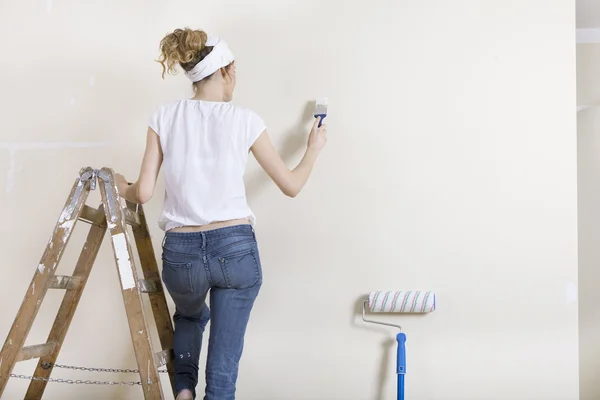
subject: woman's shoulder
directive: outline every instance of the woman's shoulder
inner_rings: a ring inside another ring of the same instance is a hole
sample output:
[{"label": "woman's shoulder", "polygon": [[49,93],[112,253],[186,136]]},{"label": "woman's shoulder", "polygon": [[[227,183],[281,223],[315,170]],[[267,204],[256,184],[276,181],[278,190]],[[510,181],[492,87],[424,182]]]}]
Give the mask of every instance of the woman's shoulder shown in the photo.
[{"label": "woman's shoulder", "polygon": [[153,104],[153,108],[152,109],[155,114],[161,114],[165,112],[167,110],[176,108],[179,104],[181,104],[183,100],[172,100],[174,101],[160,102]]},{"label": "woman's shoulder", "polygon": [[239,105],[232,102],[214,102],[186,99],[175,100],[159,103],[154,106],[154,113],[162,116],[166,116],[170,114],[176,114],[179,112],[191,107],[192,109],[209,107],[214,116],[215,112],[224,116],[233,116],[237,119],[250,120],[261,120],[259,114],[249,107]]},{"label": "woman's shoulder", "polygon": [[247,107],[238,105],[233,103],[228,103],[230,108],[239,115],[250,119],[260,118],[259,114],[252,109]]}]

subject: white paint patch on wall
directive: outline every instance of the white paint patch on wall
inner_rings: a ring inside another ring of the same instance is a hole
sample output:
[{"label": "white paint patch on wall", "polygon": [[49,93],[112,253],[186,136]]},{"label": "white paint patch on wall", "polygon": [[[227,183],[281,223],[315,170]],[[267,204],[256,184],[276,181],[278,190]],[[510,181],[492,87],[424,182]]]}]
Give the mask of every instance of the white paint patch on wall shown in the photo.
[{"label": "white paint patch on wall", "polygon": [[9,152],[9,166],[6,178],[6,193],[10,193],[14,187],[15,183],[16,167],[16,149],[12,148]]},{"label": "white paint patch on wall", "polygon": [[600,28],[593,28],[589,29],[577,29],[576,34],[576,43],[580,44],[589,43],[600,43]]},{"label": "white paint patch on wall", "polygon": [[569,304],[577,302],[578,298],[578,291],[576,283],[572,282],[568,282],[566,286],[565,293],[565,300],[567,304]]},{"label": "white paint patch on wall", "polygon": [[586,105],[578,105],[577,108],[577,112],[580,112],[591,108],[594,106]]},{"label": "white paint patch on wall", "polygon": [[95,85],[95,75],[90,75],[89,80],[89,86],[92,87]]},{"label": "white paint patch on wall", "polygon": [[132,267],[129,256],[129,252],[126,238],[124,233],[119,233],[112,237],[114,249],[117,261],[118,268],[123,288],[124,289],[131,289],[136,286]]},{"label": "white paint patch on wall", "polygon": [[45,3],[46,8],[46,12],[49,13],[51,12],[53,4],[53,1],[51,0],[46,0],[46,5]]}]

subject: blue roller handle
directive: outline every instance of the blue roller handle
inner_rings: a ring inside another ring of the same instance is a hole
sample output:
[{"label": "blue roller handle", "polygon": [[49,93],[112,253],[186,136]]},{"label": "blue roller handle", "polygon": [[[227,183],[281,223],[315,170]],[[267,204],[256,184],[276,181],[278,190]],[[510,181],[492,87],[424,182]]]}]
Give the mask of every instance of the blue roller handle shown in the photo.
[{"label": "blue roller handle", "polygon": [[320,118],[319,121],[318,127],[321,127],[323,120],[326,116],[326,114],[318,114],[314,115],[315,117],[316,118]]},{"label": "blue roller handle", "polygon": [[397,397],[398,400],[404,400],[404,381],[406,370],[406,353],[405,349],[406,335],[403,333],[397,333],[396,339],[398,344],[397,349],[397,378],[398,380]]}]

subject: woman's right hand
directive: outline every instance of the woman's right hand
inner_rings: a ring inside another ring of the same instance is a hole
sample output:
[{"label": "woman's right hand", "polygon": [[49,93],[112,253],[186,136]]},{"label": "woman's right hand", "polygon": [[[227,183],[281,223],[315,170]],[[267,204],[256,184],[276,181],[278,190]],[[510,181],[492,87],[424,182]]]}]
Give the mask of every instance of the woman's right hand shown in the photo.
[{"label": "woman's right hand", "polygon": [[318,126],[321,119],[321,117],[316,117],[313,125],[309,135],[308,142],[308,149],[319,152],[325,147],[327,140],[327,125],[323,123],[320,127]]}]

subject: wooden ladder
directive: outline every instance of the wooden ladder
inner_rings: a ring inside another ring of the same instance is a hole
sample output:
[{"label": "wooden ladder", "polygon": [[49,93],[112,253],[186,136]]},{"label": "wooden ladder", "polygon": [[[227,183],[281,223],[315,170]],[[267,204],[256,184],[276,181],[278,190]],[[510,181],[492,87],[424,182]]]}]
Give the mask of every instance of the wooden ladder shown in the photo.
[{"label": "wooden ladder", "polygon": [[[124,303],[144,395],[144,399],[164,399],[158,372],[160,366],[166,365],[172,388],[174,375],[172,358],[173,328],[145,216],[141,206],[127,203],[127,207],[123,207],[117,190],[113,171],[107,168],[96,170],[88,167],[81,170],[68,198],[15,319],[0,353],[0,398],[17,361],[40,358],[24,399],[40,399],[43,394],[94,262],[107,228],[110,232],[112,245],[119,275]],[[23,347],[41,304],[48,289],[61,289],[66,291],[46,343]],[[75,226],[78,220],[92,224],[72,276],[55,275],[55,271]],[[148,293],[162,350],[156,353],[152,351],[150,333],[143,305],[142,293]],[[143,279],[138,279],[126,224],[132,225],[133,234],[139,255]],[[84,205],[91,190],[99,183],[102,200],[98,209]]]}]

